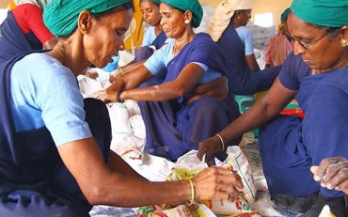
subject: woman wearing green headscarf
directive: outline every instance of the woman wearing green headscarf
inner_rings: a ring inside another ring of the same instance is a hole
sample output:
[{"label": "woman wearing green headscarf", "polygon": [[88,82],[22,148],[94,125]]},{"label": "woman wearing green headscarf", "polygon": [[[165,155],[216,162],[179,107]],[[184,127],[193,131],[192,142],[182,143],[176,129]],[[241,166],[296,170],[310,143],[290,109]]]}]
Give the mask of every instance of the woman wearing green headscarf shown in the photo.
[{"label": "woman wearing green headscarf", "polygon": [[148,26],[144,34],[142,46],[136,50],[135,57],[135,62],[141,61],[150,57],[153,52],[161,47],[165,44],[167,40],[174,40],[172,39],[168,39],[163,31],[162,26],[160,22],[161,20],[161,16],[159,12],[159,8],[160,0],[140,0],[140,9],[142,13],[143,19]]},{"label": "woman wearing green headscarf", "polygon": [[75,78],[91,64],[103,68],[118,51],[124,49],[123,40],[132,18],[133,6],[129,0],[105,0],[91,1],[69,0],[52,0],[46,7],[43,15],[45,23],[53,34],[59,37],[58,43],[51,51],[22,53],[0,67],[0,100],[3,107],[0,112],[1,129],[0,134],[0,212],[2,216],[33,216],[37,217],[60,216],[69,217],[86,216],[93,205],[108,205],[122,207],[135,207],[145,205],[169,203],[182,203],[217,198],[228,198],[231,192],[237,191],[235,185],[241,187],[240,179],[230,171],[222,168],[211,168],[204,171],[191,180],[172,182],[150,182],[138,174],[114,152],[110,150],[111,130],[109,115],[105,104],[95,99],[83,99]]},{"label": "woman wearing green headscarf", "polygon": [[[158,50],[142,65],[132,71],[125,70],[126,74],[118,79],[105,91],[100,91],[97,96],[105,102],[122,102],[127,99],[137,100],[146,127],[146,142],[145,146],[147,153],[165,158],[175,162],[180,157],[190,151],[199,149],[198,142],[203,139],[213,135],[219,130],[225,127],[231,121],[240,115],[238,107],[233,97],[229,96],[226,80],[226,71],[224,63],[224,57],[209,35],[205,33],[194,33],[193,28],[199,27],[203,13],[200,3],[196,0],[162,0],[160,4],[161,24],[167,37],[175,39]],[[218,157],[223,160],[226,156],[227,146],[239,144],[241,137],[230,142],[214,146],[204,147],[209,163],[213,156]],[[166,72],[163,81],[158,83],[151,80],[164,71]],[[212,85],[198,92],[195,88],[202,85]]]},{"label": "woman wearing green headscarf", "polygon": [[[334,214],[340,217],[348,216],[348,212],[343,193],[333,185],[327,185],[327,179],[320,174],[313,179],[310,169],[312,165],[319,165],[323,159],[338,156],[348,159],[348,65],[348,1],[336,0],[294,0],[290,8],[292,12],[289,14],[287,22],[289,32],[294,40],[294,52],[288,56],[277,79],[264,98],[260,100],[247,112],[219,133],[226,142],[256,127],[261,126],[259,143],[264,172],[271,195],[277,205],[294,212],[299,211],[307,217],[319,216],[321,210],[326,203]],[[292,116],[278,115],[281,110],[291,101],[295,96],[305,115],[303,119],[294,115]],[[219,142],[213,137],[201,143],[209,145]]]}]

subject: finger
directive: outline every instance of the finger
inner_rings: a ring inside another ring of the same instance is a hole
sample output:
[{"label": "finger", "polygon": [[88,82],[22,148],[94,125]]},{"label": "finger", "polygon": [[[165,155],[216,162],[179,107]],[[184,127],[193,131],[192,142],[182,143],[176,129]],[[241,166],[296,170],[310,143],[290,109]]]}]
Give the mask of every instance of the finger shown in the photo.
[{"label": "finger", "polygon": [[342,191],[346,194],[348,194],[348,180],[346,180],[342,182],[334,189],[337,190]]},{"label": "finger", "polygon": [[206,154],[206,150],[203,145],[200,144],[199,147],[199,149],[196,155],[199,159],[201,162],[202,160],[204,155],[205,157]]},{"label": "finger", "polygon": [[[235,187],[242,188],[243,188],[243,183],[241,178],[237,173],[237,172],[229,170],[229,169],[224,168],[220,167],[216,167],[217,170],[216,170],[219,175],[217,178],[217,181],[220,183],[224,183],[232,187],[237,186]],[[212,166],[211,168],[213,168]]]},{"label": "finger", "polygon": [[336,164],[332,164],[327,167],[325,173],[322,177],[321,181],[322,183],[326,183],[333,179],[333,177],[337,176],[336,179],[337,180],[342,176],[345,174],[344,168],[344,164],[338,163],[334,163]]},{"label": "finger", "polygon": [[220,197],[217,199],[225,199],[231,201],[238,200],[239,198],[240,193],[241,193],[237,188],[233,187],[232,189],[228,188],[229,189],[223,188],[221,188],[217,193],[217,195]]},{"label": "finger", "polygon": [[328,171],[323,178],[322,185],[322,186],[327,188],[331,190],[335,188],[346,181],[347,179],[348,181],[348,168],[344,167],[344,164],[337,163],[339,164],[330,165],[327,170]]},{"label": "finger", "polygon": [[312,166],[311,165],[310,170],[313,174],[313,179],[316,181],[320,181],[321,180],[321,176],[317,175],[318,166]]},{"label": "finger", "polygon": [[206,161],[207,163],[209,159],[210,161],[213,157],[213,153],[214,154],[213,150],[210,148],[211,149],[207,149],[206,154]]},{"label": "finger", "polygon": [[210,159],[206,160],[206,162],[209,168],[210,167],[214,166],[214,165],[213,161],[210,157]]},{"label": "finger", "polygon": [[338,161],[334,156],[333,158],[329,158],[323,159],[316,169],[314,176],[314,180],[319,181],[321,181],[326,172],[327,168],[332,164],[334,164],[338,162]]}]

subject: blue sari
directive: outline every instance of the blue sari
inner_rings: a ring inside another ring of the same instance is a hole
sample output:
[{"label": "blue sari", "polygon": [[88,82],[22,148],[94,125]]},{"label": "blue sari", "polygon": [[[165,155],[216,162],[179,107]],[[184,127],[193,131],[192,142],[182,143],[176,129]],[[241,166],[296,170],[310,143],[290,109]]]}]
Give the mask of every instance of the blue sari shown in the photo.
[{"label": "blue sari", "polygon": [[227,74],[229,85],[229,89],[231,94],[236,94],[245,95],[254,94],[261,91],[268,90],[277,76],[281,68],[281,66],[271,68],[256,72],[249,69],[246,62],[245,56],[244,45],[234,27],[233,22],[230,22],[229,26],[225,30],[219,40],[216,42],[226,59],[226,67],[228,70]]},{"label": "blue sari", "polygon": [[[203,97],[189,104],[185,104],[190,95],[188,94],[177,99],[164,101],[138,101],[146,128],[146,149],[148,153],[175,161],[181,156],[192,149],[198,149],[198,143],[203,140],[214,135],[225,127],[240,115],[237,104],[231,96],[224,100],[220,100],[212,97]],[[180,53],[169,62],[167,66],[167,73],[163,82],[168,82],[176,79],[186,65],[193,62],[200,62],[217,71],[224,75],[226,74],[224,58],[216,45],[207,34],[201,33],[195,35],[194,39],[183,48]],[[225,152],[218,152],[215,156],[223,159],[226,157]],[[225,145],[237,145],[241,138],[238,138]]]},{"label": "blue sari", "polygon": [[41,43],[33,33],[23,34],[18,25],[12,12],[10,11],[1,26],[0,49],[0,64],[5,61],[10,59],[20,53],[24,51],[37,50],[42,50],[43,46]]}]

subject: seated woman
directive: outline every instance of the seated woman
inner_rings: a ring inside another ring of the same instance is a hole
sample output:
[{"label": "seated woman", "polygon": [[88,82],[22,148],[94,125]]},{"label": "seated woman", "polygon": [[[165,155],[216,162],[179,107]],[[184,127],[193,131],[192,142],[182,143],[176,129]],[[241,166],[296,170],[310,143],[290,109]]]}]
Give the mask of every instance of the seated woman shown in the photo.
[{"label": "seated woman", "polygon": [[[291,12],[288,18],[288,29],[294,40],[294,52],[288,56],[277,79],[267,94],[245,113],[219,133],[225,142],[232,140],[243,133],[261,125],[259,143],[263,167],[271,197],[284,206],[288,206],[287,202],[305,197],[314,199],[309,206],[300,207],[305,216],[318,216],[324,204],[328,204],[335,215],[339,217],[348,216],[348,209],[342,192],[336,190],[323,187],[313,179],[310,169],[311,165],[318,165],[323,159],[336,156],[348,157],[348,75],[348,18],[346,14],[348,7],[348,1],[332,0],[294,0],[291,6]],[[278,114],[295,96],[301,109],[305,114],[303,119],[295,115],[289,116]],[[215,136],[201,142],[200,147],[220,146],[221,141]],[[205,154],[204,150],[198,152],[200,157]],[[335,14],[335,16],[322,16],[325,14]]]},{"label": "seated woman", "polygon": [[1,26],[0,49],[0,63],[5,61],[11,58],[19,53],[23,51],[32,50],[52,49],[58,40],[51,33],[47,28],[44,23],[42,17],[42,11],[43,7],[47,4],[47,0],[18,0],[14,2],[16,2],[17,5],[13,10],[8,12],[7,18],[6,18]]},{"label": "seated woman", "polygon": [[[162,0],[160,6],[160,12],[162,16],[161,23],[167,36],[176,40],[165,45],[157,51],[142,65],[118,79],[105,91],[99,92],[99,98],[106,102],[122,102],[127,99],[137,100],[139,104],[146,128],[146,149],[148,153],[176,161],[178,157],[193,149],[198,149],[198,141],[213,135],[226,126],[231,121],[240,115],[237,104],[229,94],[226,82],[219,82],[225,80],[226,71],[224,63],[224,58],[216,45],[207,34],[203,33],[194,34],[193,27],[198,27],[202,19],[203,12],[200,3],[196,0]],[[137,88],[140,84],[156,75],[163,69],[168,69],[163,82],[156,85],[149,83],[142,84],[142,88]],[[210,83],[212,88],[191,95],[193,89],[199,85]],[[215,151],[217,157],[225,157],[226,146],[221,146]],[[237,145],[240,140],[239,136],[225,145]]]},{"label": "seated woman", "polygon": [[143,42],[141,47],[136,50],[134,62],[138,62],[148,58],[152,55],[154,51],[159,49],[161,47],[167,42],[174,39],[168,39],[166,35],[163,30],[162,26],[160,22],[161,20],[161,16],[159,12],[159,8],[160,0],[140,0],[140,7],[144,21],[149,25],[146,30],[143,38]]},{"label": "seated woman", "polygon": [[268,90],[274,81],[280,70],[281,66],[276,67],[259,71],[253,71],[249,66],[248,62],[253,62],[251,56],[247,62],[245,55],[245,46],[237,32],[234,22],[235,11],[246,11],[243,17],[247,17],[247,13],[252,6],[250,0],[222,0],[217,7],[213,17],[209,24],[209,29],[208,27],[209,34],[219,47],[226,59],[226,64],[229,88],[230,93],[244,95],[254,94],[261,91]]}]

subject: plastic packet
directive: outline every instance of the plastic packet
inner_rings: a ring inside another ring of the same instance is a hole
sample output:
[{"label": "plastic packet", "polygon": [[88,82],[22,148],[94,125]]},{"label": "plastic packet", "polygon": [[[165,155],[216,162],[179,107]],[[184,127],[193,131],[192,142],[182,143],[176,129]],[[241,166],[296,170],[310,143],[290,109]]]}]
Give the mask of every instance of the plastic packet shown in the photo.
[{"label": "plastic packet", "polygon": [[222,166],[233,169],[235,171],[236,171],[241,178],[244,186],[242,190],[243,190],[244,196],[246,200],[248,203],[252,203],[255,201],[257,190],[252,174],[250,165],[245,155],[239,146],[229,146],[226,151],[228,155],[227,159],[225,161],[221,162],[220,163],[217,159],[215,163],[219,166]]},{"label": "plastic packet", "polygon": [[[198,204],[197,206],[193,207],[189,207],[184,205],[180,205],[176,207],[175,208],[162,210],[160,207],[156,206],[149,206],[145,208],[145,209],[147,213],[144,212],[144,208],[140,208],[138,212],[138,216],[141,217],[216,217],[216,215],[209,209],[204,205],[202,204]],[[150,210],[153,209],[155,210]]]}]

